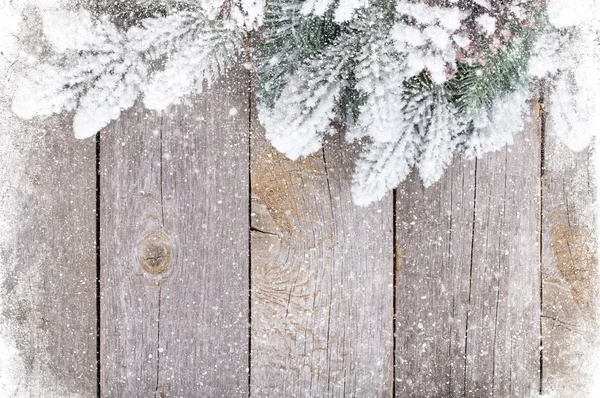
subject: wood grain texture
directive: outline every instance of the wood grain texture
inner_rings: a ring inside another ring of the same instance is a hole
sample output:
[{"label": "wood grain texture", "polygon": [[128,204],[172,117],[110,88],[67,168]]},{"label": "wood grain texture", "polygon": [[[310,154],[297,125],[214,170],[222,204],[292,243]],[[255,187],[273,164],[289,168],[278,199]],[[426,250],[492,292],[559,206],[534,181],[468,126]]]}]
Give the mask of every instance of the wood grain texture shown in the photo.
[{"label": "wood grain texture", "polygon": [[163,123],[163,178],[164,224],[172,239],[173,253],[171,273],[161,286],[160,319],[160,363],[159,390],[169,396],[240,397],[248,396],[249,316],[249,242],[250,236],[249,213],[249,85],[248,72],[240,67],[199,98],[194,99],[191,106],[181,106],[170,110]]},{"label": "wood grain texture", "polygon": [[186,104],[173,107],[163,114],[148,113],[139,106],[125,113],[103,132],[101,143],[102,196],[101,205],[101,312],[102,395],[107,397],[244,396],[248,395],[248,244],[249,240],[248,191],[248,80],[246,71],[238,69],[219,84]]},{"label": "wood grain texture", "polygon": [[[3,357],[12,361],[3,365],[3,382],[8,377],[9,386],[19,386],[13,397],[60,397],[73,396],[90,397],[96,394],[96,286],[95,147],[94,140],[81,141],[74,138],[68,117],[44,119],[43,126],[37,121],[22,125],[22,129],[7,132],[19,136],[10,140],[17,144],[14,150],[21,153],[23,165],[15,164],[15,170],[24,166],[22,175],[16,170],[12,178],[20,178],[15,191],[3,191],[0,203],[13,199],[15,207],[2,212],[3,222],[11,223],[14,233],[7,245],[0,245],[0,261],[2,280],[0,291],[3,311],[0,317],[3,332],[10,332],[10,343],[15,345],[19,352],[19,357]],[[11,393],[3,388],[1,395]]]},{"label": "wood grain texture", "polygon": [[456,397],[464,395],[466,318],[468,308],[474,199],[475,162],[457,159],[446,171],[443,178],[428,189],[424,188],[417,174],[413,173],[397,190],[396,293],[396,396],[427,397]]},{"label": "wood grain texture", "polygon": [[425,190],[414,173],[397,190],[397,259],[396,396],[437,397],[475,396],[523,397],[539,388],[539,249],[538,238],[540,150],[535,120],[531,115],[523,133],[516,136],[514,144],[474,161],[456,160],[441,180]]},{"label": "wood grain texture", "polygon": [[120,118],[101,132],[100,164],[101,180],[100,227],[101,344],[101,392],[103,397],[153,397],[157,388],[158,372],[157,359],[158,355],[159,293],[160,278],[147,273],[140,264],[145,254],[140,249],[146,234],[153,231],[164,231],[163,224],[161,193],[161,158],[160,115],[147,112],[139,105],[133,109],[122,113]]},{"label": "wood grain texture", "polygon": [[262,129],[253,116],[252,121],[252,232],[251,236],[252,286],[251,395],[258,397],[274,396],[289,397],[331,397],[354,396],[389,397],[392,391],[393,313],[393,211],[391,194],[381,201],[366,208],[353,206],[350,192],[350,178],[356,153],[339,135],[328,137],[325,149],[293,163],[267,144]]},{"label": "wood grain texture", "polygon": [[527,116],[523,133],[514,135],[514,144],[493,153],[486,154],[477,161],[475,214],[473,231],[471,280],[466,342],[466,363],[465,392],[467,396],[527,397],[539,392],[540,344],[540,273],[539,215],[540,141],[538,125],[535,113],[531,106],[531,114]]},{"label": "wood grain texture", "polygon": [[593,174],[593,147],[576,153],[560,142],[559,131],[554,131],[551,113],[547,118],[545,137],[543,192],[542,256],[543,296],[542,318],[543,364],[542,388],[545,393],[553,391],[560,396],[588,397],[591,375],[586,372],[592,371],[591,358],[598,344],[598,271],[596,221],[596,186]]}]

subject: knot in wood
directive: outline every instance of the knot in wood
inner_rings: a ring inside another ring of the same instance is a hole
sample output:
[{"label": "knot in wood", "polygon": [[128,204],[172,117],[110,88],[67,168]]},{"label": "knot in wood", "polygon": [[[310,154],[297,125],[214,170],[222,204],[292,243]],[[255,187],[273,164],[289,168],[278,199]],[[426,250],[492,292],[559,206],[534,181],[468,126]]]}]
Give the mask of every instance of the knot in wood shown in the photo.
[{"label": "knot in wood", "polygon": [[141,247],[140,260],[142,268],[146,271],[152,274],[160,274],[166,272],[171,263],[171,244],[169,235],[165,231],[159,230],[155,231],[152,231],[145,235],[141,242]]}]

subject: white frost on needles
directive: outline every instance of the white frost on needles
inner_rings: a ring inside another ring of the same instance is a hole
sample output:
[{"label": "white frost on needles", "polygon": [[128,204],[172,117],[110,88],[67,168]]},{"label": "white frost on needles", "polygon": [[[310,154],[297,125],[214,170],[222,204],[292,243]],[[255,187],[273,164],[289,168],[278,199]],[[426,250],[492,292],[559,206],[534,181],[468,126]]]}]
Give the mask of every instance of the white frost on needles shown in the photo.
[{"label": "white frost on needles", "polygon": [[[191,12],[181,12],[162,18],[152,18],[142,21],[141,27],[133,27],[123,32],[106,19],[93,19],[87,11],[73,12],[61,11],[46,14],[43,21],[44,35],[53,48],[55,53],[47,60],[32,66],[30,72],[21,81],[13,102],[13,111],[22,118],[29,118],[67,111],[76,110],[73,125],[76,137],[86,138],[94,135],[111,121],[117,119],[122,111],[131,107],[143,93],[146,107],[153,109],[163,109],[187,95],[201,92],[205,81],[210,84],[219,76],[224,74],[239,52],[243,38],[242,31],[217,20],[213,21],[201,11]],[[162,70],[156,71],[149,68],[150,63],[168,59]]]},{"label": "white frost on needles", "polygon": [[[141,88],[144,94],[144,105],[150,109],[161,110],[189,95],[201,93],[205,84],[209,87],[222,75],[226,72],[236,55],[242,50],[242,35],[230,24],[221,24],[199,18],[197,13],[187,12],[180,12],[167,17],[146,20],[142,28],[130,28],[128,42],[135,53],[141,54],[141,58],[150,50],[149,58],[158,59],[166,56],[168,59],[163,69],[152,74]],[[141,42],[144,37],[147,43]]]},{"label": "white frost on needles", "polygon": [[[372,141],[365,149],[357,163],[352,188],[354,202],[359,205],[367,205],[384,197],[387,192],[394,188],[407,177],[413,167],[417,168],[425,186],[430,186],[441,177],[445,168],[450,164],[455,150],[461,139],[461,133],[466,127],[464,123],[457,115],[457,111],[442,92],[435,93],[404,88],[400,86],[386,92],[386,96],[378,95],[368,99],[375,102],[370,106],[382,106],[384,111],[393,105],[394,109],[387,118],[382,114],[363,110],[356,128],[366,130],[388,127],[388,134],[369,135]],[[360,135],[354,132],[353,136]]]},{"label": "white frost on needles", "polygon": [[[334,19],[337,22],[345,22],[350,20],[353,16],[356,10],[368,6],[369,2],[368,0],[339,0],[339,1],[335,8]],[[322,16],[327,12],[334,1],[332,0],[307,0],[303,3],[301,11],[303,15],[307,15],[312,14],[318,16]]]},{"label": "white frost on needles", "polygon": [[[453,101],[453,87],[443,85],[458,72],[456,49],[469,47],[471,40],[459,33],[464,21],[471,14],[456,7],[444,7],[418,2],[399,0],[396,4],[396,16],[388,26],[381,27],[386,17],[372,13],[358,13],[338,39],[312,58],[299,60],[299,67],[286,75],[282,91],[277,98],[270,98],[259,105],[259,118],[266,130],[267,137],[275,147],[293,160],[321,149],[323,137],[332,131],[331,124],[340,120],[348,123],[346,140],[364,139],[365,147],[356,164],[352,190],[354,202],[359,205],[367,205],[382,198],[406,178],[413,168],[417,169],[426,188],[439,180],[457,152],[465,151],[470,156],[477,156],[488,151],[496,150],[511,142],[513,135],[523,128],[522,114],[526,108],[527,90],[514,87],[507,94],[485,103],[475,112],[459,108]],[[477,21],[486,34],[495,33],[497,20],[484,13]],[[302,12],[319,14],[329,7],[327,2],[308,2]],[[352,89],[350,96],[361,99],[342,112],[335,108],[348,93]],[[271,65],[277,65],[282,55],[277,52],[263,63],[269,66],[267,75],[273,75]],[[432,82],[425,82],[415,77],[426,71]],[[287,54],[293,58],[295,49],[290,47]],[[267,89],[273,80],[266,80]]]},{"label": "white frost on needles", "polygon": [[496,28],[496,18],[493,17],[488,14],[483,14],[476,18],[476,21],[483,30],[487,36],[491,35],[495,32]]},{"label": "white frost on needles", "polygon": [[259,114],[260,121],[265,128],[267,137],[275,148],[284,153],[292,160],[308,155],[320,149],[322,145],[322,138],[330,129],[330,125],[336,115],[334,109],[336,101],[343,86],[335,78],[349,60],[349,56],[340,48],[334,45],[331,50],[301,67],[294,75],[289,77],[289,82],[280,96],[271,109],[264,108]]},{"label": "white frost on needles", "polygon": [[453,44],[456,39],[464,45],[464,40],[454,34],[460,28],[462,20],[469,15],[455,7],[449,8],[430,6],[419,3],[412,3],[405,1],[397,1],[397,12],[410,18],[411,22],[400,19],[392,29],[392,37],[395,43],[395,48],[397,52],[406,54],[407,69],[406,71],[407,77],[415,76],[425,69],[429,71],[433,81],[438,84],[444,83],[448,77],[448,71],[456,71],[456,51]]},{"label": "white frost on needles", "polygon": [[56,53],[49,62],[40,63],[22,81],[13,103],[13,111],[24,119],[39,115],[46,116],[63,111],[77,110],[74,119],[74,129],[76,137],[85,138],[93,135],[112,120],[117,118],[122,110],[132,106],[140,92],[141,76],[146,76],[146,68],[138,57],[129,57],[124,36],[114,25],[107,21],[92,21],[90,14],[86,12],[71,13],[67,11],[45,14],[43,22],[45,36],[52,45]]}]

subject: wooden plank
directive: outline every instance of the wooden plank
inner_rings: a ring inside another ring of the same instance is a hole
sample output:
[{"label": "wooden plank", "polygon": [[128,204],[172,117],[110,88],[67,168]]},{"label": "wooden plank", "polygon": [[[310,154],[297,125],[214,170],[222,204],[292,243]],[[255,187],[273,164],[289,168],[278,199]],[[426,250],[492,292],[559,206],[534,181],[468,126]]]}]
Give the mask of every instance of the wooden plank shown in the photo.
[{"label": "wooden plank", "polygon": [[425,190],[414,172],[397,190],[397,261],[396,396],[426,397],[431,396],[525,396],[539,387],[539,304],[538,185],[540,162],[539,140],[534,120],[530,118],[524,133],[516,137],[513,145],[474,161],[455,160],[440,182]]},{"label": "wooden plank", "polygon": [[189,106],[172,109],[163,124],[163,174],[164,226],[170,231],[174,249],[172,273],[162,287],[162,300],[160,304],[160,363],[159,388],[167,397],[182,396],[205,396],[240,397],[248,395],[249,331],[249,244],[250,236],[249,213],[249,72],[240,66],[219,84]]},{"label": "wooden plank", "polygon": [[552,114],[547,116],[544,153],[542,248],[543,306],[542,311],[543,371],[542,386],[545,393],[553,391],[559,396],[588,396],[591,381],[589,372],[593,371],[590,355],[595,355],[598,342],[598,315],[597,311],[599,278],[598,271],[596,223],[596,185],[593,173],[594,151],[591,147],[577,153],[567,148],[558,137],[561,132],[552,130]]},{"label": "wooden plank", "polygon": [[456,159],[440,181],[425,190],[417,174],[413,173],[397,190],[396,233],[397,268],[396,277],[396,396],[427,397],[433,396],[456,397],[464,395],[465,377],[465,337],[469,292],[469,284],[471,257],[471,241],[473,225],[475,162]]},{"label": "wooden plank", "polygon": [[252,285],[251,396],[303,397],[308,396],[390,396],[392,391],[393,313],[393,207],[391,194],[381,201],[366,208],[353,206],[350,191],[351,174],[358,150],[344,143],[341,135],[328,137],[325,149],[302,160],[292,162],[269,145],[257,120],[252,117],[252,225],[251,241]]},{"label": "wooden plank", "polygon": [[541,169],[539,128],[536,116],[532,106],[523,133],[515,135],[514,144],[499,151],[485,155],[477,161],[475,219],[473,232],[471,282],[466,341],[466,379],[465,392],[467,396],[485,396],[520,397],[531,396],[539,391],[540,371],[540,304],[539,181]]},{"label": "wooden plank", "polygon": [[102,396],[128,397],[207,396],[245,396],[248,392],[248,243],[249,239],[248,192],[248,73],[240,68],[202,96],[162,114],[146,112],[139,106],[125,113],[102,133],[101,148],[101,316]]},{"label": "wooden plank", "polygon": [[3,160],[11,160],[10,169],[2,169],[0,205],[3,229],[0,241],[0,270],[1,334],[18,350],[14,357],[9,355],[3,345],[0,363],[3,396],[34,397],[96,396],[96,226],[95,207],[96,169],[94,140],[75,140],[68,117],[55,118],[27,123],[13,121],[7,116],[3,119],[9,129],[0,128],[2,146],[7,152],[2,156]]},{"label": "wooden plank", "polygon": [[125,113],[101,132],[100,165],[101,177],[100,226],[101,346],[101,396],[112,397],[127,396],[134,397],[152,397],[157,389],[158,315],[159,288],[157,279],[147,274],[140,264],[142,259],[149,257],[153,253],[144,253],[140,245],[145,244],[144,237],[148,231],[162,231],[161,189],[160,115],[149,113],[139,106]]},{"label": "wooden plank", "polygon": [[[118,120],[112,123],[101,132],[99,165],[100,181],[100,390],[102,397],[154,397],[158,389],[159,287],[159,278],[154,278],[142,268],[142,264],[152,264],[146,260],[159,254],[151,252],[159,245],[152,246],[153,235],[144,240],[148,233],[164,231],[162,209],[162,165],[161,140],[162,122],[160,114],[145,111],[139,103],[134,108],[121,114]],[[119,5],[109,0],[98,0],[96,13],[109,15],[119,24],[122,20]]]}]

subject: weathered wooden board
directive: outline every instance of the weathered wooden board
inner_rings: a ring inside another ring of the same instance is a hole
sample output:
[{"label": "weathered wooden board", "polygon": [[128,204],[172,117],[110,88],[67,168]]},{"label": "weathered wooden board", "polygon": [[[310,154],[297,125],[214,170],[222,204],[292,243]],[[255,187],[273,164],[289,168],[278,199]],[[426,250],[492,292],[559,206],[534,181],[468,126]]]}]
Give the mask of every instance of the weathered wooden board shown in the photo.
[{"label": "weathered wooden board", "polygon": [[465,381],[465,344],[466,322],[469,297],[469,282],[471,262],[471,245],[473,226],[475,162],[456,159],[439,182],[425,190],[419,178],[414,172],[397,190],[396,229],[396,267],[396,394],[400,397],[426,397],[435,396],[454,397],[463,396]]},{"label": "weathered wooden board", "polygon": [[241,68],[199,98],[192,99],[190,104],[175,106],[163,114],[148,113],[139,106],[125,113],[102,133],[100,157],[101,177],[101,373],[102,395],[107,397],[244,396],[248,394],[248,355],[249,193],[248,83],[247,72]]},{"label": "weathered wooden board", "polygon": [[390,396],[392,392],[393,368],[393,206],[391,194],[378,203],[366,208],[353,206],[350,192],[350,178],[356,154],[356,148],[349,148],[340,135],[328,137],[324,150],[296,162],[289,161],[267,143],[254,115],[252,119],[252,228],[251,243],[252,285],[251,395],[290,397]]},{"label": "weathered wooden board", "polygon": [[111,124],[101,133],[100,162],[101,199],[100,204],[100,231],[101,347],[101,396],[110,397],[129,396],[133,397],[152,396],[157,389],[157,374],[159,306],[159,282],[142,268],[141,262],[153,254],[143,252],[142,245],[151,245],[143,238],[148,231],[163,231],[161,187],[161,122],[160,115],[151,114],[138,107],[122,114],[119,120]]},{"label": "weathered wooden board", "polygon": [[598,271],[596,221],[595,207],[597,203],[595,178],[592,173],[594,152],[591,147],[579,152],[575,152],[566,147],[557,136],[562,132],[554,131],[550,113],[545,128],[543,195],[542,253],[543,301],[542,315],[543,369],[542,387],[544,392],[554,391],[560,396],[586,396],[589,391],[590,375],[593,350],[598,343],[598,315],[597,311],[599,278]]},{"label": "weathered wooden board", "polygon": [[431,396],[525,396],[539,388],[539,247],[538,219],[540,150],[535,121],[532,115],[523,134],[516,137],[513,145],[474,161],[455,161],[441,181],[424,190],[415,174],[397,190],[397,261],[396,392],[398,396],[426,397]]},{"label": "weathered wooden board", "polygon": [[[18,154],[8,154],[10,158],[19,157],[19,163],[13,164],[5,177],[13,180],[7,185],[2,184],[0,204],[12,204],[10,208],[2,208],[2,224],[8,222],[13,231],[0,247],[0,263],[2,278],[0,290],[3,311],[0,317],[2,332],[10,332],[6,338],[16,345],[19,357],[2,357],[8,362],[2,376],[11,378],[8,386],[17,387],[16,391],[7,391],[4,385],[0,396],[37,397],[96,396],[96,226],[95,207],[96,169],[94,140],[80,141],[74,138],[68,117],[44,120],[43,125],[37,121],[8,132],[12,136],[9,140]],[[8,142],[2,137],[2,146]]]},{"label": "weathered wooden board", "polygon": [[473,229],[471,281],[466,341],[466,359],[465,394],[469,396],[526,397],[538,392],[540,379],[540,265],[539,218],[541,157],[539,126],[533,105],[522,133],[515,136],[513,144],[499,151],[485,155],[477,161],[475,207],[475,220]]},{"label": "weathered wooden board", "polygon": [[163,125],[163,184],[164,226],[171,235],[173,250],[172,273],[163,284],[160,306],[160,364],[159,389],[166,392],[168,397],[181,396],[239,397],[248,395],[249,329],[249,244],[250,236],[249,213],[249,85],[248,72],[242,67],[224,78],[220,84],[193,102],[194,106],[173,108]]}]

